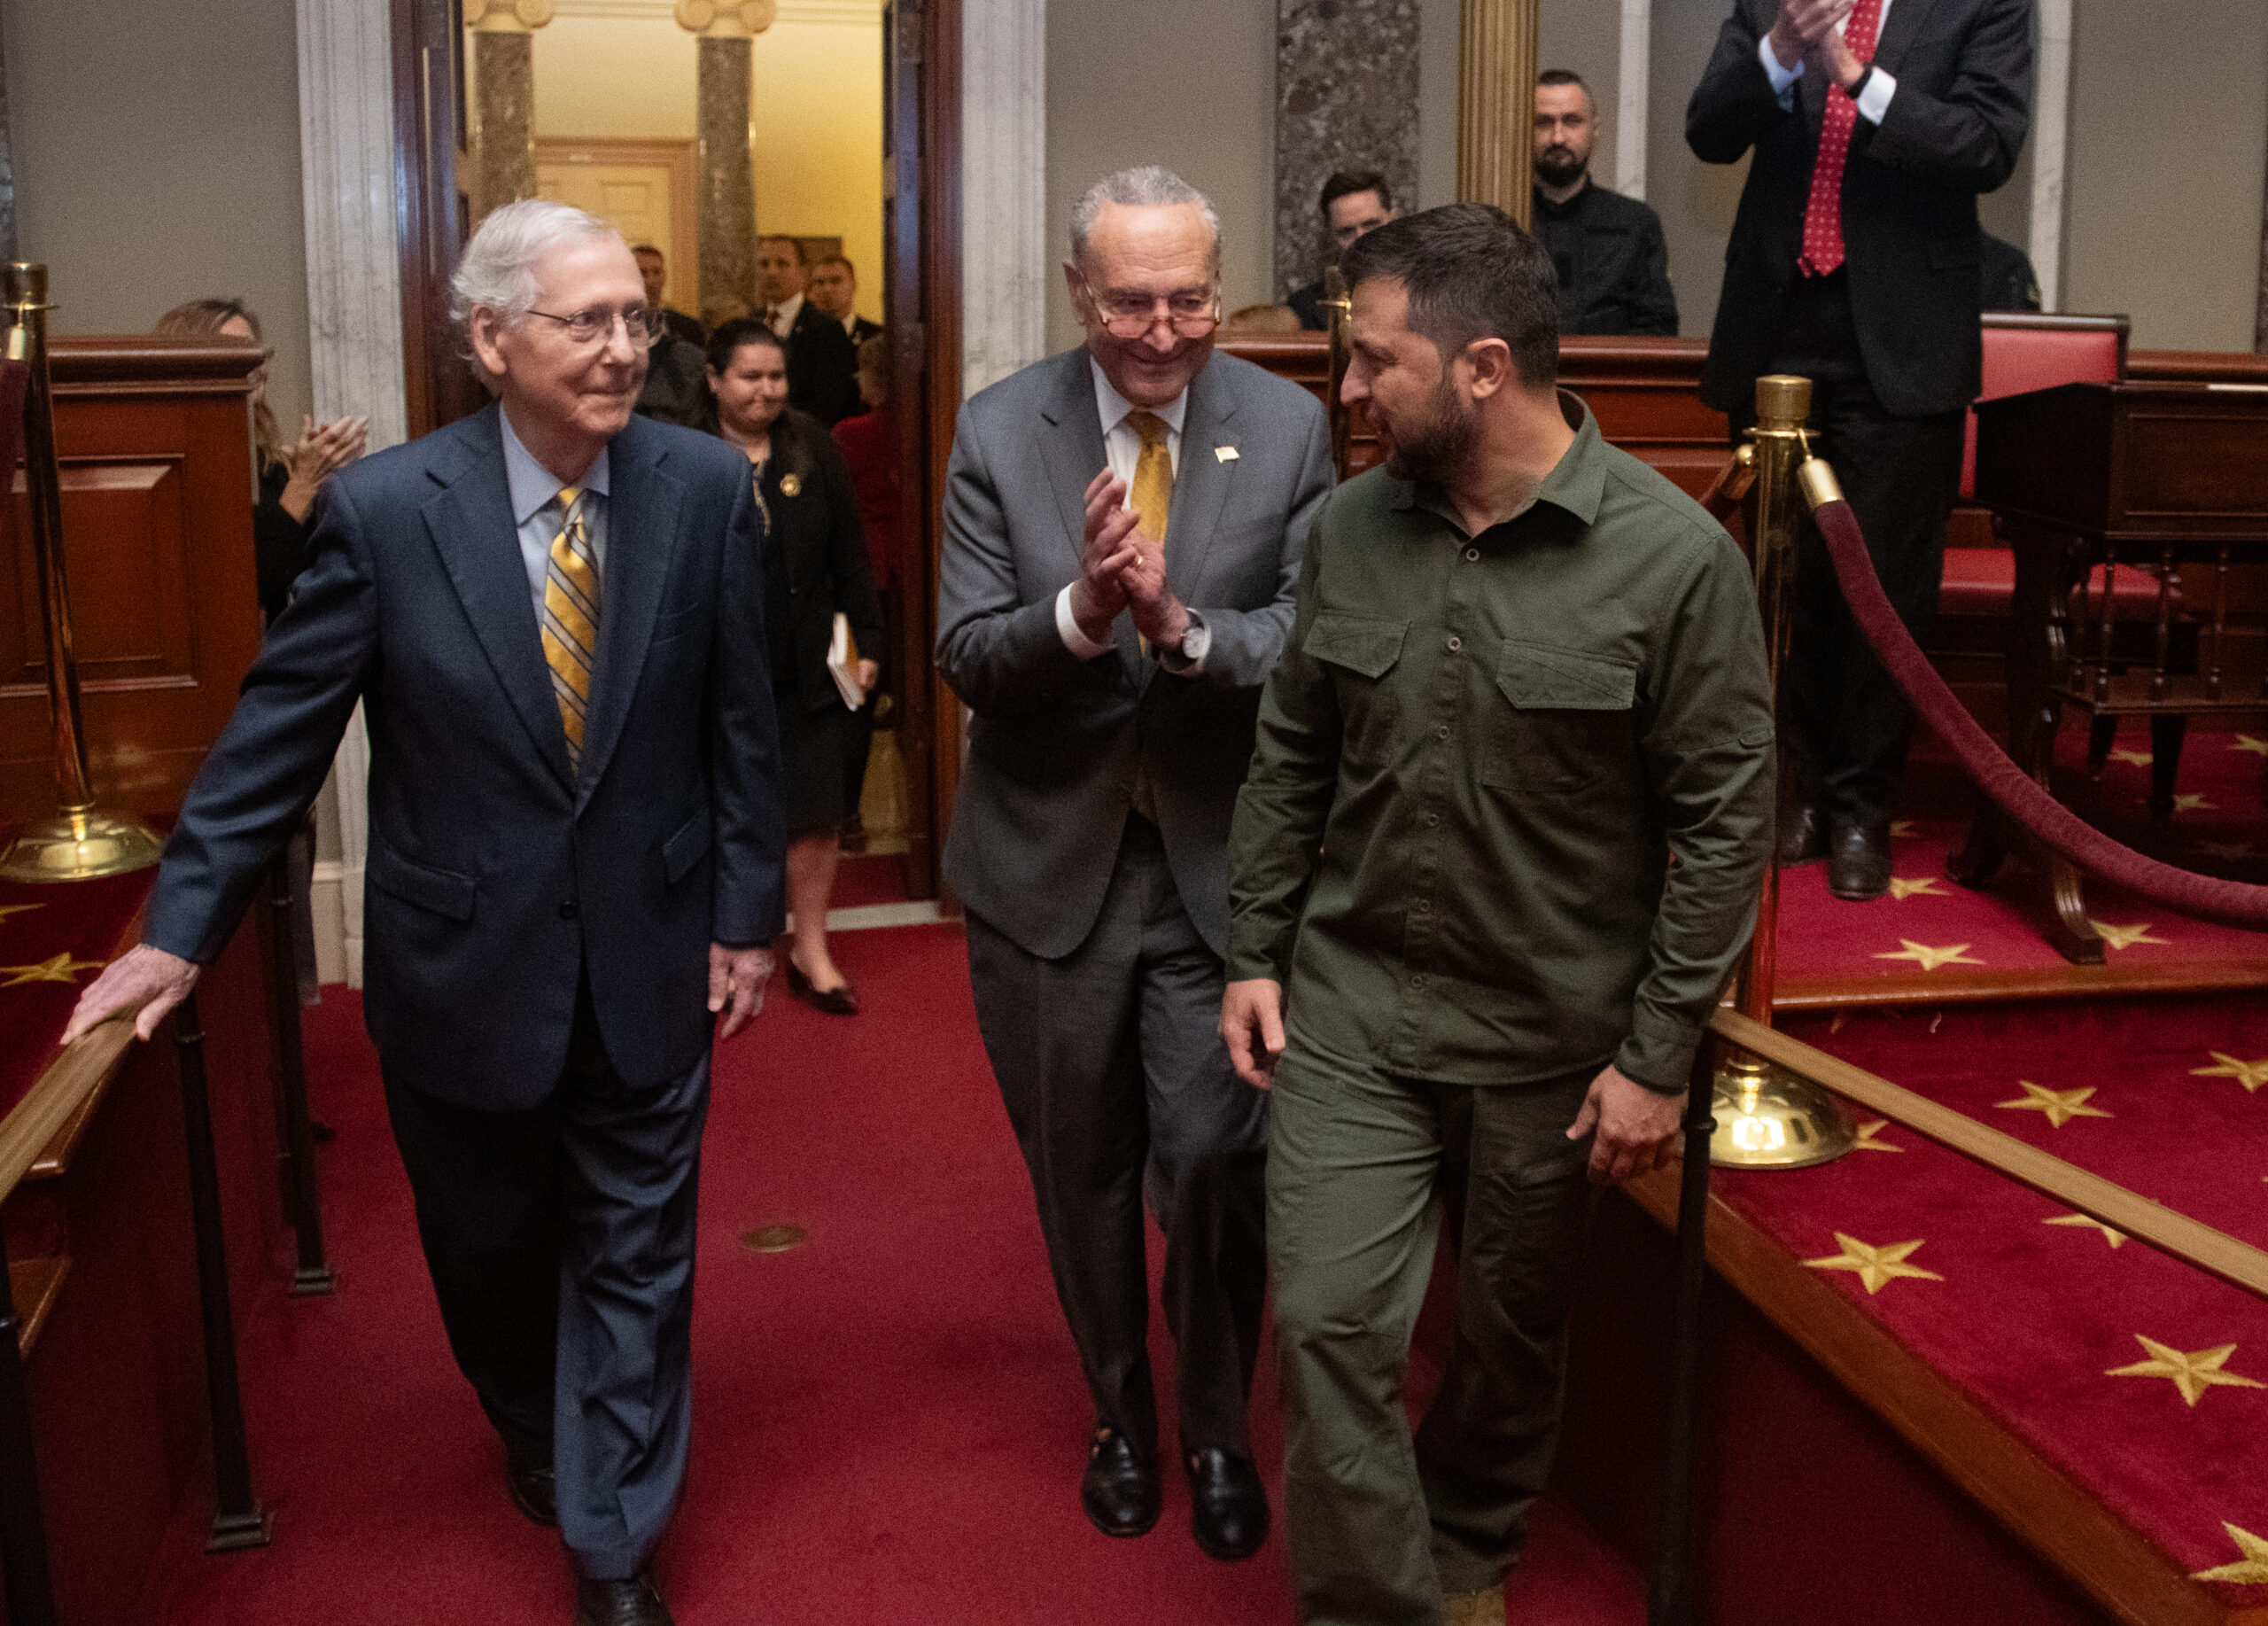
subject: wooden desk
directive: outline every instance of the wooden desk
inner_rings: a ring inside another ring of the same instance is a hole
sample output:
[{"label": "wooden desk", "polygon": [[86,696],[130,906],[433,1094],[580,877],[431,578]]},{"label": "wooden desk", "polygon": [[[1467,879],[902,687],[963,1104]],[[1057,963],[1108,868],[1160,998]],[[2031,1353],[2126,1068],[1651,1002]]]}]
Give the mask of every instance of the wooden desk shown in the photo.
[{"label": "wooden desk", "polygon": [[[2042,785],[2048,786],[2057,727],[2067,705],[2097,718],[2149,717],[2155,735],[2154,805],[2170,813],[2181,738],[2189,716],[2253,713],[2268,706],[2268,685],[2231,682],[2225,674],[2231,566],[2268,561],[2268,389],[2256,384],[2132,382],[2070,385],[1979,404],[1977,492],[2018,557],[2007,673],[2012,759]],[[1953,864],[1954,877],[1973,887],[1987,881],[2013,847],[2024,847],[2043,885],[2043,931],[2074,962],[2101,963],[2103,941],[2088,922],[2077,870],[1986,814]],[[2081,591],[2098,564],[2109,574],[2140,567],[2155,572],[2160,586],[2145,660],[2117,646],[2111,593]],[[2174,672],[2174,573],[2182,565],[2208,567],[2204,593],[2192,580],[2189,603],[2205,606],[2194,672]],[[2070,610],[2076,592],[2082,610],[2077,624]]]}]

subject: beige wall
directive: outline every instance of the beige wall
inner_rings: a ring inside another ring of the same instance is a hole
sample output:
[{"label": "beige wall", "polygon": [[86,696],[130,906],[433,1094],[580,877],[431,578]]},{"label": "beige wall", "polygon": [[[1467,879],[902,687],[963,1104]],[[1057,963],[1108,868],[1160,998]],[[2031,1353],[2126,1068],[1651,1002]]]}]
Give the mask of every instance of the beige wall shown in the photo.
[{"label": "beige wall", "polygon": [[194,297],[240,294],[254,307],[277,354],[270,370],[271,401],[289,433],[311,398],[299,130],[295,19],[292,0],[233,0],[227,5],[188,5],[175,0],[106,0],[102,4],[5,0],[0,4],[19,211],[19,253],[50,265],[58,333],[145,333],[168,307]]},{"label": "beige wall", "polygon": [[2268,155],[2268,0],[2186,0],[2177,12],[2109,0],[2079,0],[2074,28],[2073,118],[2064,271],[2064,309],[2129,312],[2140,347],[2251,350],[2260,258],[2264,157]]},{"label": "beige wall", "polygon": [[1619,140],[1615,126],[1619,82],[1620,7],[1618,0],[1580,0],[1573,4],[1545,0],[1540,10],[1538,31],[1538,70],[1567,69],[1582,76],[1598,106],[1600,133],[1590,165],[1594,183],[1611,188],[1614,183]]},{"label": "beige wall", "polygon": [[[1054,0],[1048,7],[1046,47],[1048,346],[1052,352],[1079,342],[1059,265],[1067,255],[1071,206],[1088,184],[1115,169],[1145,163],[1164,163],[1208,196],[1222,218],[1223,242],[1223,302],[1227,310],[1269,300],[1273,247],[1274,6],[1271,1],[1157,0],[1139,9],[1101,4],[1097,0]],[[1157,41],[1194,41],[1199,48],[1175,54],[1169,72],[1162,68]]]},{"label": "beige wall", "polygon": [[[799,236],[839,236],[859,272],[858,313],[878,322],[882,315],[882,38],[879,0],[869,10],[843,5],[841,21],[781,20],[754,42],[751,128],[758,230]],[[637,18],[561,16],[534,35],[537,135],[548,136],[687,139],[696,136],[696,39],[664,15]]]}]

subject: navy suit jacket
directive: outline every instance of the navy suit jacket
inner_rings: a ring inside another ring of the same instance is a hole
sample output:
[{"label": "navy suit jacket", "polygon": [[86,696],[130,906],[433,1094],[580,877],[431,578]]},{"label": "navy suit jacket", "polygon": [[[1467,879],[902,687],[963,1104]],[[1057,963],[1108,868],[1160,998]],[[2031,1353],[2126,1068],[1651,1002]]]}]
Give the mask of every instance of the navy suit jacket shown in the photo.
[{"label": "navy suit jacket", "polygon": [[714,1027],[706,1006],[708,945],[766,943],[782,926],[783,829],[777,790],[777,735],[762,633],[758,520],[746,458],[711,437],[634,417],[611,444],[600,646],[579,774],[571,769],[513,523],[496,406],[340,471],[319,500],[308,564],[245,682],[241,702],[190,789],[150,906],[144,941],[200,963],[218,955],[268,866],[316,796],[357,700],[364,704],[371,743],[365,914],[366,1019],[384,1065],[406,1084],[447,1101],[497,1112],[534,1106],[561,1078],[581,976],[585,974],[609,1058],[628,1085],[647,1088],[684,1073],[703,1056]]}]

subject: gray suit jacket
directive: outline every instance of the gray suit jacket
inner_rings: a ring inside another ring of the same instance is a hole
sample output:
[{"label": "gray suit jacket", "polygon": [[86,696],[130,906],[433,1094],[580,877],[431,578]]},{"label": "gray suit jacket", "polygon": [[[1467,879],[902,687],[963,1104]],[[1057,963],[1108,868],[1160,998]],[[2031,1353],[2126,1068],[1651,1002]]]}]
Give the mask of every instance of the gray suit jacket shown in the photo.
[{"label": "gray suit jacket", "polygon": [[1171,590],[1208,624],[1213,642],[1199,675],[1167,673],[1142,653],[1129,614],[1117,619],[1113,652],[1083,662],[1065,647],[1055,624],[1055,598],[1080,572],[1084,489],[1107,462],[1087,351],[1081,347],[1032,365],[964,403],[948,473],[936,653],[942,674],[975,715],[944,857],[945,876],[969,909],[1033,954],[1053,959],[1076,950],[1094,925],[1115,863],[1138,766],[1147,773],[1172,873],[1188,914],[1216,954],[1226,952],[1226,844],[1235,797],[1247,773],[1260,692],[1285,642],[1302,548],[1332,482],[1325,414],[1309,393],[1247,362],[1216,353],[1191,386],[1168,530],[1167,572]]}]

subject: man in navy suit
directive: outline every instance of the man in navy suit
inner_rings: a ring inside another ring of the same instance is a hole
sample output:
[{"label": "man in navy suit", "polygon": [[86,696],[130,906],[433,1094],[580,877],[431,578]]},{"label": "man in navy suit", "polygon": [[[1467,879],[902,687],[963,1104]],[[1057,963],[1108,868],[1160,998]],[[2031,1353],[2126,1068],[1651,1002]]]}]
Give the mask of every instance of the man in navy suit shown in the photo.
[{"label": "man in navy suit", "polygon": [[469,245],[454,280],[456,311],[496,405],[415,442],[366,459],[325,487],[305,571],[245,684],[242,701],[190,790],[151,897],[144,941],[87,990],[66,1039],[128,1010],[145,1039],[222,949],[263,872],[312,803],[358,700],[371,734],[365,1007],[450,1347],[505,1445],[509,1491],[524,1514],[559,1526],[579,1574],[578,1626],[657,1626],[669,1621],[647,1560],[678,1499],[686,1465],[696,1172],[713,1039],[736,1033],[758,1009],[783,912],[774,718],[763,645],[756,512],[745,460],[718,440],[632,416],[646,370],[645,297],[631,253],[610,227],[575,209],[531,199],[493,211]]}]

